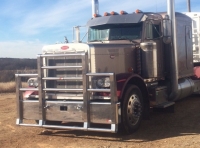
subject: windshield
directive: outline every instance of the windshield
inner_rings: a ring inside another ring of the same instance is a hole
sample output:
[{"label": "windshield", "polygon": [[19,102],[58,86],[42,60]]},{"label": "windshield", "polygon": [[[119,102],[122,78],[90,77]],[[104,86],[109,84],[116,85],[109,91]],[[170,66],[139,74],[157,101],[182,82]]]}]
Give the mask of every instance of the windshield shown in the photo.
[{"label": "windshield", "polygon": [[88,40],[89,42],[96,41],[100,41],[117,40],[128,40],[141,39],[142,25],[142,23],[139,23],[135,24],[118,24],[106,25],[96,26],[89,28]]}]

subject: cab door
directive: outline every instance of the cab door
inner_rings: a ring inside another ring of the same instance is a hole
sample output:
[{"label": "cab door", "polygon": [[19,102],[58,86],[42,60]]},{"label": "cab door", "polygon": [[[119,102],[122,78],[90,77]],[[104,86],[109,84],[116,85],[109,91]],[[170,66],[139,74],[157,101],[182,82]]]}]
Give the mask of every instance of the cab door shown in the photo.
[{"label": "cab door", "polygon": [[163,77],[164,73],[164,66],[163,61],[164,63],[163,56],[163,48],[164,48],[163,46],[161,26],[161,20],[155,20],[157,21],[151,20],[147,20],[149,21],[146,21],[144,26],[145,30],[144,28],[145,31],[143,35],[143,42],[146,43],[144,42],[149,42],[154,43],[156,47],[155,46],[156,50],[156,58],[151,60],[155,60],[155,59],[157,60],[152,62],[154,62],[158,65],[156,65],[157,69],[157,77],[160,78],[158,77]]}]

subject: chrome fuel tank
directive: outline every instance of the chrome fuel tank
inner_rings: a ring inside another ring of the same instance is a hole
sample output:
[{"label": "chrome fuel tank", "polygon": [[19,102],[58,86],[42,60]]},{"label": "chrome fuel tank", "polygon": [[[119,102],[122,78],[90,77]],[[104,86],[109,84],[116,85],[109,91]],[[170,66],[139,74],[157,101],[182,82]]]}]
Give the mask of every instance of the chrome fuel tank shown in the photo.
[{"label": "chrome fuel tank", "polygon": [[186,97],[190,95],[194,92],[194,87],[195,89],[194,85],[194,81],[192,79],[188,78],[181,78],[183,79],[179,79],[178,82],[178,98],[177,96],[176,100],[179,100]]}]

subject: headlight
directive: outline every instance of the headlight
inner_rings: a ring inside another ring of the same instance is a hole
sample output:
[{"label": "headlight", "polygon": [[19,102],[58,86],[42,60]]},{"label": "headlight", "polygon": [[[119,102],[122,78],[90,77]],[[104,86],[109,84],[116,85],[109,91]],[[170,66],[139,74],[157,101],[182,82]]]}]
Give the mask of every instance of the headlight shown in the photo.
[{"label": "headlight", "polygon": [[37,78],[32,78],[28,79],[27,84],[28,82],[29,87],[38,87],[38,82]]},{"label": "headlight", "polygon": [[107,76],[106,78],[103,78],[97,79],[97,83],[96,83],[98,87],[110,87],[110,80]]}]

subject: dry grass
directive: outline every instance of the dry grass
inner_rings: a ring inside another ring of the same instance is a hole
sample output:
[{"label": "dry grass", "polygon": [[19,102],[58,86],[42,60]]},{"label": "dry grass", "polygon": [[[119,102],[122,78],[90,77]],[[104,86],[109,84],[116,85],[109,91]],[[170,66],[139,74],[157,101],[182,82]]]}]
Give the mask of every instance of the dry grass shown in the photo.
[{"label": "dry grass", "polygon": [[[16,86],[15,82],[1,82],[0,85],[0,93],[6,93],[15,92],[16,90]],[[25,82],[23,82],[22,85],[23,87],[27,87],[27,83]]]}]

